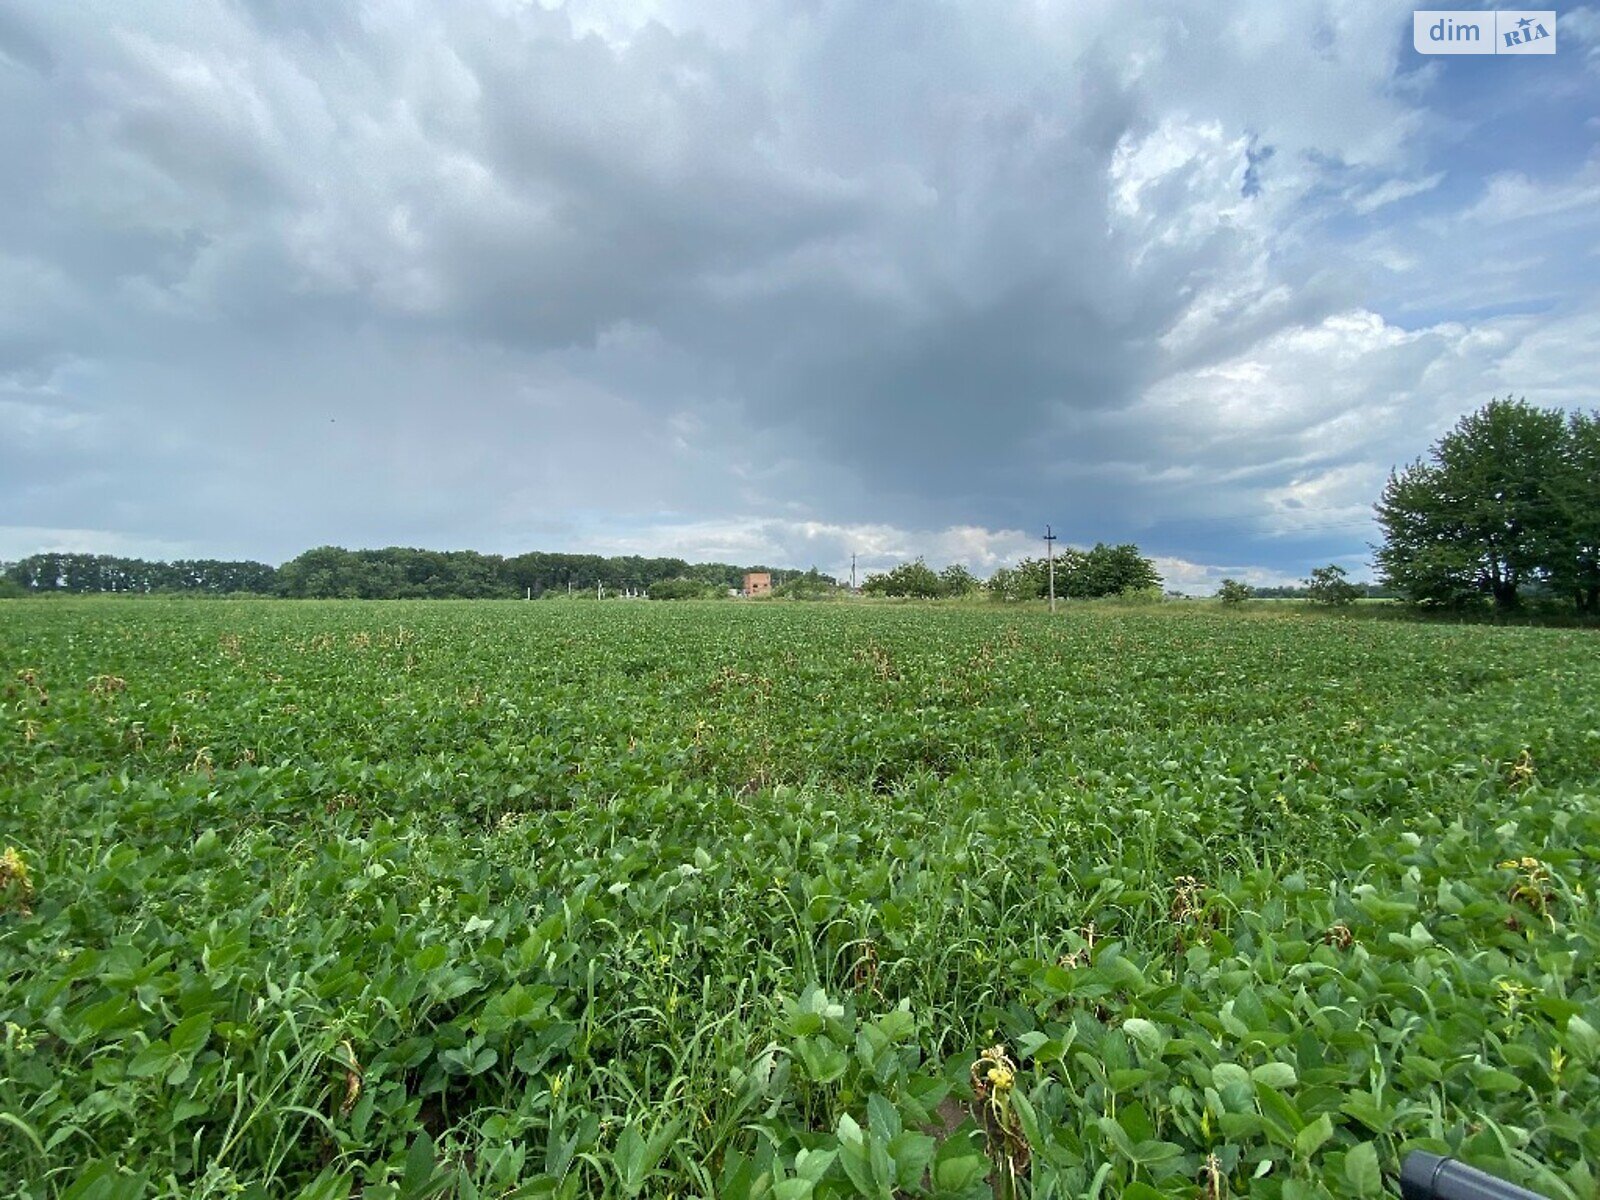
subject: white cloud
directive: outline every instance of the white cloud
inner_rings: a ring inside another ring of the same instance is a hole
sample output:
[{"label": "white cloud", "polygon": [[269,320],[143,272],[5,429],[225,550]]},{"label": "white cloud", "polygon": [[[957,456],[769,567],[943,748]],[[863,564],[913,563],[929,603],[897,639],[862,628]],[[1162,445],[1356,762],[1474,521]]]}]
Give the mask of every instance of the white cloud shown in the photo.
[{"label": "white cloud", "polygon": [[161,561],[202,556],[191,544],[154,537],[103,529],[66,529],[0,525],[0,560],[15,561],[33,554],[50,553],[79,553],[102,554]]},{"label": "white cloud", "polygon": [[1500,388],[1540,404],[1589,409],[1600,408],[1600,308],[1593,308],[1532,326],[1496,364],[1493,372]]},{"label": "white cloud", "polygon": [[1162,575],[1165,589],[1193,596],[1213,595],[1224,579],[1232,579],[1256,587],[1299,586],[1304,582],[1302,578],[1266,566],[1202,564],[1178,558],[1159,556],[1154,559],[1158,572]]},{"label": "white cloud", "polygon": [[1163,493],[1170,510],[1186,508],[1194,519],[1252,526],[1263,535],[1352,541],[1376,539],[1371,510],[1390,468],[1420,454],[1460,415],[1498,394],[1516,393],[1545,406],[1593,405],[1600,371],[1600,308],[1552,321],[1515,316],[1406,329],[1358,308],[1271,333],[1230,358],[1172,374],[1148,388],[1135,406],[1103,418],[1102,441],[1116,448],[1125,476]]},{"label": "white cloud", "polygon": [[56,405],[9,398],[0,389],[0,434],[23,445],[40,445],[59,442],[71,442],[92,431],[98,419],[94,416],[61,408]]},{"label": "white cloud", "polygon": [[1445,177],[1445,173],[1440,171],[1418,179],[1392,179],[1351,197],[1350,203],[1354,212],[1361,215],[1368,215],[1384,206],[1428,192],[1437,187]]},{"label": "white cloud", "polygon": [[1592,218],[1600,203],[1600,158],[1591,159],[1581,171],[1570,177],[1553,180],[1536,180],[1521,172],[1504,172],[1491,177],[1481,198],[1465,215],[1467,219],[1488,224],[1523,222],[1566,214],[1577,214]]},{"label": "white cloud", "polygon": [[1286,462],[1307,464],[1351,454],[1379,435],[1394,431],[1423,372],[1465,338],[1468,330],[1451,324],[1411,332],[1391,325],[1371,311],[1355,310],[1333,314],[1314,324],[1275,331],[1233,358],[1169,376],[1149,389],[1129,417],[1156,430],[1171,456],[1189,455],[1226,470]]}]

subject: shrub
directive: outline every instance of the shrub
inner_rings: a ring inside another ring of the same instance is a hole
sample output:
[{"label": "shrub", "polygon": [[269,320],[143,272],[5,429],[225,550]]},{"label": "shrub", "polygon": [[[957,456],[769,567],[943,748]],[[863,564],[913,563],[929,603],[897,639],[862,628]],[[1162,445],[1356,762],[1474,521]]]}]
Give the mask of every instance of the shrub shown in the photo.
[{"label": "shrub", "polygon": [[1250,598],[1252,594],[1252,590],[1247,584],[1226,577],[1222,582],[1216,594],[1216,598],[1229,605],[1237,605]]}]

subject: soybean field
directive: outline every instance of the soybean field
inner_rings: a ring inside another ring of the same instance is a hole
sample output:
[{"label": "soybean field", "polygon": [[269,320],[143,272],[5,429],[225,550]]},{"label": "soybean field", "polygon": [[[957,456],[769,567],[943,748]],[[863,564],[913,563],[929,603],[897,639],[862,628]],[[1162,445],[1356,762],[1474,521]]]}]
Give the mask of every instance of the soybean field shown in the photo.
[{"label": "soybean field", "polygon": [[1393,1195],[1400,1156],[1411,1148],[1453,1153],[1560,1200],[1594,1197],[1600,1164],[1600,871],[1600,641],[1592,632],[1433,625],[1191,606],[1026,608],[832,603],[328,602],[89,599],[0,603],[0,1195],[36,1200],[101,1197],[467,1197],[942,1198],[1363,1197]]}]

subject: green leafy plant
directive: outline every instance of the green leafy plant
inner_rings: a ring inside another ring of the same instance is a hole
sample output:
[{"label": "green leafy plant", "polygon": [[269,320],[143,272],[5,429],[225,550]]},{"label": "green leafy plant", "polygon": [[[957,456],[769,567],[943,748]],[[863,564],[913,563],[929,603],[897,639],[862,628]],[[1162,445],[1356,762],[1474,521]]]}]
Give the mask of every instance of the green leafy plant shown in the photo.
[{"label": "green leafy plant", "polygon": [[1374,1197],[1390,1193],[1406,1150],[1450,1152],[1560,1200],[1593,1196],[1600,1151],[1597,734],[1581,716],[1600,702],[1600,649],[1576,631],[1324,621],[1295,610],[1240,621],[1212,606],[1072,607],[1064,615],[1006,606],[233,602],[85,599],[19,606],[1,626],[0,865],[0,1193],[25,1200],[99,1196],[817,1197]]}]

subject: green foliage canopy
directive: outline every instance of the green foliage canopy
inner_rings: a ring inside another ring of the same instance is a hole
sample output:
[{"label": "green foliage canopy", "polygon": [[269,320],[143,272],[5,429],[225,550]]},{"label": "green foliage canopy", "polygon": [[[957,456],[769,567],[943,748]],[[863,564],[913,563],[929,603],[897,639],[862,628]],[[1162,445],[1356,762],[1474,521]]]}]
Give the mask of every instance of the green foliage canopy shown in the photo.
[{"label": "green foliage canopy", "polygon": [[1600,610],[1600,416],[1540,409],[1520,400],[1496,399],[1460,420],[1423,458],[1391,474],[1376,508],[1385,539],[1375,556],[1384,578],[1417,604],[1460,607],[1487,598],[1501,612],[1518,608],[1530,587],[1554,592],[1585,614]]},{"label": "green foliage canopy", "polygon": [[900,564],[887,572],[870,574],[864,582],[861,589],[865,595],[910,598],[937,598],[945,595],[943,580],[919,557],[912,561]]},{"label": "green foliage canopy", "polygon": [[[1162,587],[1162,579],[1153,562],[1142,554],[1134,543],[1110,545],[1101,542],[1085,552],[1069,547],[1057,555],[1055,563],[1056,596],[1074,599],[1089,599],[1143,592]],[[1048,595],[1049,564],[1046,559],[1027,558],[1012,568],[1003,568],[992,574],[988,587],[992,598],[1003,600],[1037,599]]]},{"label": "green foliage canopy", "polygon": [[215,594],[246,593],[270,594],[275,588],[276,572],[268,564],[246,561],[194,560],[159,562],[117,556],[76,553],[45,553],[30,556],[6,567],[5,576],[29,595],[52,593],[140,593],[189,592]]},{"label": "green foliage canopy", "polygon": [[1229,605],[1237,605],[1251,598],[1252,590],[1249,586],[1239,581],[1229,578],[1224,578],[1221,583],[1216,593],[1216,598]]},{"label": "green foliage canopy", "polygon": [[1306,598],[1315,603],[1335,607],[1348,606],[1363,594],[1363,588],[1348,581],[1346,569],[1334,563],[1313,569],[1305,584]]}]

